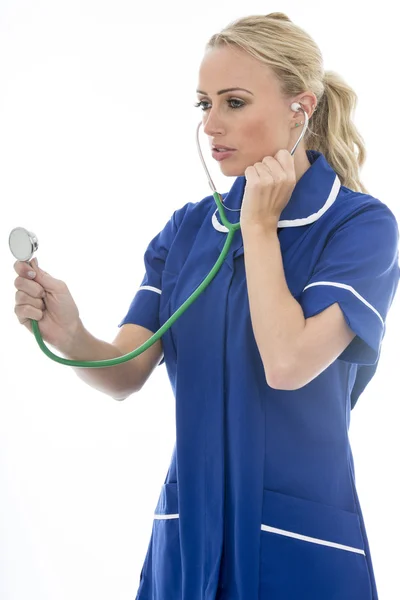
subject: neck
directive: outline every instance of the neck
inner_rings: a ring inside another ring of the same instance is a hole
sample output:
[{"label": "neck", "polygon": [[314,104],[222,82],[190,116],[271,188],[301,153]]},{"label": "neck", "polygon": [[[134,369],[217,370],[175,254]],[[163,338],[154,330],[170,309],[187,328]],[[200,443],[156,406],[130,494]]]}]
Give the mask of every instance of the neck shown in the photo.
[{"label": "neck", "polygon": [[305,149],[299,145],[294,154],[294,160],[296,179],[296,183],[300,179],[305,172],[310,168],[311,164],[308,159]]}]

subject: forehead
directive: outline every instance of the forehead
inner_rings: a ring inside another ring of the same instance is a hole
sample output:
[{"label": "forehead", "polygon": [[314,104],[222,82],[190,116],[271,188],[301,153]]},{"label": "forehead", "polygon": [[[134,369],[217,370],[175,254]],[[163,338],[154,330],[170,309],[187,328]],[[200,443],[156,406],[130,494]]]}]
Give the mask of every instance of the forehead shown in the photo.
[{"label": "forehead", "polygon": [[224,88],[241,87],[251,90],[254,94],[264,92],[279,91],[278,81],[271,69],[243,50],[229,46],[224,46],[207,50],[199,67],[198,85],[198,89],[202,89],[211,95]]}]

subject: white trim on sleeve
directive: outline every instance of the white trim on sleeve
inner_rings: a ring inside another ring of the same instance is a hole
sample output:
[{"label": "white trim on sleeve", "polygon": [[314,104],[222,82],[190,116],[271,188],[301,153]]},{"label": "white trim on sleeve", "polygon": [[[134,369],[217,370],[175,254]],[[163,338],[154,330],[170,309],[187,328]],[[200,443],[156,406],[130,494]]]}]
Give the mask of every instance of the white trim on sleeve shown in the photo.
[{"label": "white trim on sleeve", "polygon": [[147,290],[155,292],[160,294],[162,293],[160,289],[150,286],[143,286],[139,288],[138,291],[143,290]]},{"label": "white trim on sleeve", "polygon": [[320,282],[315,282],[308,285],[303,289],[303,293],[307,288],[319,285],[328,285],[346,289],[350,291],[369,308],[378,316],[383,326],[384,326],[384,321],[379,312],[367,301],[352,287],[346,284],[334,282],[322,281]]}]

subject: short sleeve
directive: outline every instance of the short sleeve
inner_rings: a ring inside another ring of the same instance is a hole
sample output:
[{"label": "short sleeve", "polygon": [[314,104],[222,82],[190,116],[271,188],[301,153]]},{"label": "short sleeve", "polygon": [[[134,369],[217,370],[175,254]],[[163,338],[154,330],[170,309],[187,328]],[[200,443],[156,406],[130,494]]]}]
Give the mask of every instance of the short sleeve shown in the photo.
[{"label": "short sleeve", "polygon": [[381,342],[384,336],[386,318],[397,289],[400,275],[399,260],[399,231],[397,222],[393,214],[385,204],[380,203],[352,217],[334,231],[325,246],[313,271],[311,279],[305,287],[299,299],[305,318],[312,317],[336,302],[339,304],[347,323],[356,336],[337,359],[361,365],[374,365],[379,358]]},{"label": "short sleeve", "polygon": [[[144,257],[145,272],[141,282],[133,299],[126,315],[118,325],[119,328],[126,323],[137,324],[142,326],[150,330],[154,333],[160,329],[159,313],[160,303],[162,273],[169,250],[189,204],[174,212],[165,226],[150,242],[145,252]],[[164,363],[164,356],[159,364],[160,365]]]}]

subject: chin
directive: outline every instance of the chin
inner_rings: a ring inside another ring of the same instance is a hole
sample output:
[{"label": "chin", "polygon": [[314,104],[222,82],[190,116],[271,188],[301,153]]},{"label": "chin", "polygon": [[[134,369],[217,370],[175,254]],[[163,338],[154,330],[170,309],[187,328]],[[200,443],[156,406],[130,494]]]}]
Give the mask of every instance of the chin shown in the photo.
[{"label": "chin", "polygon": [[242,170],[233,168],[227,169],[229,168],[223,169],[225,168],[220,168],[221,171],[223,175],[224,175],[227,177],[233,177],[244,176],[244,172]]},{"label": "chin", "polygon": [[246,170],[239,166],[235,166],[234,164],[230,164],[230,159],[225,159],[227,160],[224,160],[219,163],[219,167],[221,171],[225,176],[230,177],[234,177],[243,176],[244,174],[244,170]]}]

